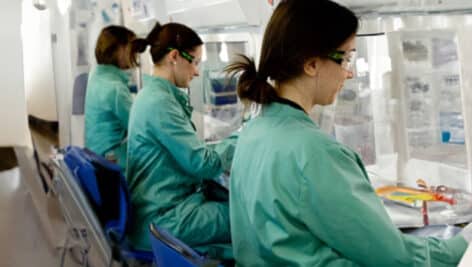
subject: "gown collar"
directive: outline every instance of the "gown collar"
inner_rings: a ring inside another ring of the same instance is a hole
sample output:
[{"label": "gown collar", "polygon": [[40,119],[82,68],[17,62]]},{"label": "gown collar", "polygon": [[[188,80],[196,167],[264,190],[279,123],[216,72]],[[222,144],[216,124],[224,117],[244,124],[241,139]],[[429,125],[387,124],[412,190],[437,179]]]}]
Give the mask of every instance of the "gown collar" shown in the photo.
[{"label": "gown collar", "polygon": [[129,81],[129,76],[127,72],[126,74],[126,71],[119,68],[113,65],[105,64],[98,64],[96,67],[96,71],[99,73],[110,73],[113,75],[117,76],[123,83],[127,84]]},{"label": "gown collar", "polygon": [[[300,121],[304,121],[315,126],[316,128],[320,128],[305,111],[297,104],[290,104],[286,101],[282,100],[282,104],[280,101],[275,101],[269,104],[263,105],[260,116],[273,117],[281,117],[292,118]],[[287,100],[291,103],[293,101]]]},{"label": "gown collar", "polygon": [[291,106],[291,107],[302,111],[305,112],[303,108],[298,104],[291,100],[277,96],[276,95],[275,102],[286,105]]},{"label": "gown collar", "polygon": [[190,104],[190,99],[188,94],[184,92],[169,81],[160,77],[149,75],[144,75],[143,78],[146,88],[148,83],[151,83],[156,82],[164,84],[165,86],[176,99],[179,104],[180,104],[186,115],[190,118],[193,111],[193,107]]}]

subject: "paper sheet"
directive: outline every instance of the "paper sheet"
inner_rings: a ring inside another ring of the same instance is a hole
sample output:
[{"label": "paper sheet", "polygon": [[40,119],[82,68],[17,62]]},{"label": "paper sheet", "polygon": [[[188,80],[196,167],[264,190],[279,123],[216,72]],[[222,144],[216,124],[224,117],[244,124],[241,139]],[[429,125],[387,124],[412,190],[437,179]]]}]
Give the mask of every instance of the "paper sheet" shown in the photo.
[{"label": "paper sheet", "polygon": [[458,267],[468,267],[472,266],[472,245],[469,244],[469,245],[465,253],[460,262]]}]

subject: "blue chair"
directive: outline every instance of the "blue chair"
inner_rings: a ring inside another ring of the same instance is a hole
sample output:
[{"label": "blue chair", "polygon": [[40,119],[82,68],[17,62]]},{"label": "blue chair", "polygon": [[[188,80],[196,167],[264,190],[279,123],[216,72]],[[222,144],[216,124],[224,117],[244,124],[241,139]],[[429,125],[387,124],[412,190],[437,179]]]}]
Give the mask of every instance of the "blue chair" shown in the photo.
[{"label": "blue chair", "polygon": [[126,241],[125,235],[128,225],[130,214],[130,202],[127,184],[119,166],[109,161],[87,149],[83,149],[74,146],[70,146],[61,151],[64,157],[64,161],[75,179],[82,189],[90,205],[98,219],[111,246],[112,254],[113,258],[118,261],[123,262],[130,259],[139,261],[145,263],[152,263],[154,259],[152,251],[141,251],[132,249]]},{"label": "blue chair", "polygon": [[151,243],[156,263],[158,267],[172,267],[176,266],[183,267],[223,267],[220,261],[206,258],[173,236],[165,230],[151,223],[150,227]]}]

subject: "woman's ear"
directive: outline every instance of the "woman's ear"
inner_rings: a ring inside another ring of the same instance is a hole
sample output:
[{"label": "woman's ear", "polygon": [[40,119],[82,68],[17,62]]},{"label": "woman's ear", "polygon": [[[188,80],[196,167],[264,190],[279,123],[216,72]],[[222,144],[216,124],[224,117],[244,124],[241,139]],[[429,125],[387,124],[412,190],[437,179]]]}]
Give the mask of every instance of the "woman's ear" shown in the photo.
[{"label": "woman's ear", "polygon": [[303,67],[304,67],[304,71],[306,75],[313,77],[317,75],[318,70],[320,62],[320,61],[319,57],[313,57],[311,58],[306,60]]},{"label": "woman's ear", "polygon": [[170,65],[171,64],[175,64],[176,60],[177,62],[178,53],[179,53],[177,49],[174,49],[170,51],[168,55]]}]

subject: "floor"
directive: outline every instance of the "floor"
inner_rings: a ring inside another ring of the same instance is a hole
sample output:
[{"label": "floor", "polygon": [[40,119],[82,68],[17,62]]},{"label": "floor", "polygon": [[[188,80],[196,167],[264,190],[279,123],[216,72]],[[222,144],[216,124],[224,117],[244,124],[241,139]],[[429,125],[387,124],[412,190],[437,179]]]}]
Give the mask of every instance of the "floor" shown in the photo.
[{"label": "floor", "polygon": [[[61,266],[61,252],[50,246],[42,229],[28,189],[22,180],[21,174],[18,168],[13,148],[0,148],[0,209],[3,213],[0,216],[0,266],[5,267],[26,267],[33,266],[42,267]],[[32,124],[32,134],[35,145],[40,153],[40,157],[43,161],[47,159],[51,146],[57,145],[57,135],[54,134],[53,128],[48,125],[44,127]],[[79,266],[69,259],[65,258],[65,267]]]},{"label": "floor", "polygon": [[46,238],[43,233],[29,193],[27,189],[21,181],[21,176],[17,167],[12,169],[0,172],[0,182],[2,185],[0,188],[0,208],[3,214],[0,218],[0,266],[6,267],[47,266],[59,266],[58,251],[55,251],[45,242]]}]

